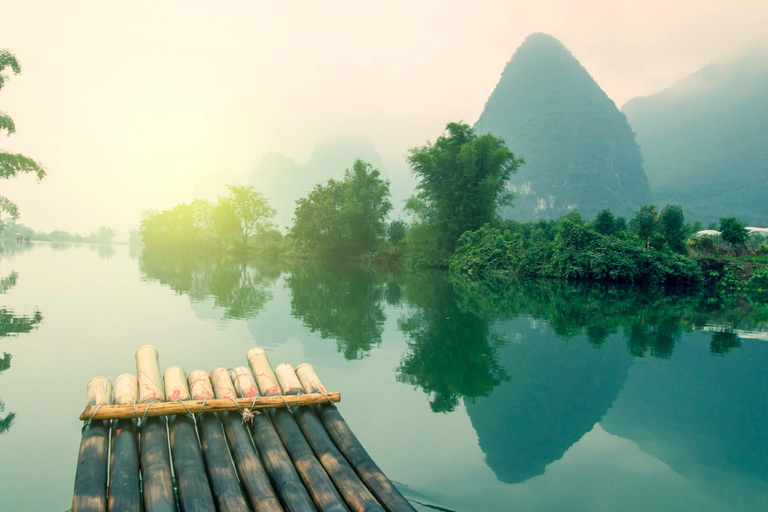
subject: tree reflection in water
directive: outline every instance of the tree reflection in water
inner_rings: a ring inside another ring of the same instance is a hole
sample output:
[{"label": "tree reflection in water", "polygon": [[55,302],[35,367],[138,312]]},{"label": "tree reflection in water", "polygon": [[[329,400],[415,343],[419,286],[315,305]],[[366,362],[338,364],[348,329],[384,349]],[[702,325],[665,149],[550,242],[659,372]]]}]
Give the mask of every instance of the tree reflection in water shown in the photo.
[{"label": "tree reflection in water", "polygon": [[[41,312],[36,310],[31,316],[17,316],[13,310],[5,308],[0,308],[0,338],[8,337],[30,332],[38,326],[43,318]],[[16,285],[19,277],[16,272],[12,272],[7,276],[0,280],[0,294],[4,294]],[[6,432],[10,429],[15,418],[15,413],[9,413],[4,417],[0,417],[0,435]],[[11,361],[12,357],[10,353],[2,352],[0,359],[0,374],[10,369]],[[4,412],[5,406],[2,400],[0,400],[0,413]]]},{"label": "tree reflection in water", "polygon": [[380,345],[386,318],[383,307],[384,302],[395,303],[400,300],[400,286],[394,283],[394,277],[384,272],[370,272],[357,265],[334,265],[307,263],[291,265],[290,275],[286,280],[291,292],[291,315],[300,319],[306,328],[326,339],[336,339],[337,349],[348,360],[360,359],[368,355],[373,348]]},{"label": "tree reflection in water", "polygon": [[273,297],[271,287],[281,274],[279,267],[275,262],[265,261],[247,262],[232,258],[145,247],[139,256],[139,267],[145,280],[156,280],[178,293],[188,295],[192,302],[202,302],[212,297],[214,306],[223,310],[223,319],[245,319],[255,317]]}]

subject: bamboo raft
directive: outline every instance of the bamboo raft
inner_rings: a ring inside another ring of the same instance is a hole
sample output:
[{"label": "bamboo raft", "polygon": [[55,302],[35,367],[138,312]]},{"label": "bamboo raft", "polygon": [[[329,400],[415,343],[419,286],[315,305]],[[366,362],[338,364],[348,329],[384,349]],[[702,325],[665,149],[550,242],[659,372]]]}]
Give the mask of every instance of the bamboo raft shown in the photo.
[{"label": "bamboo raft", "polygon": [[282,364],[273,369],[264,351],[256,347],[247,353],[248,366],[189,372],[178,366],[168,367],[161,376],[157,349],[145,345],[136,352],[137,373],[117,376],[114,385],[105,377],[95,377],[87,385],[86,408],[80,416],[84,423],[75,479],[72,512],[96,511],[157,512],[282,512],[378,512],[416,511],[368,455],[333,403],[341,401],[340,393],[327,391],[311,366]]}]

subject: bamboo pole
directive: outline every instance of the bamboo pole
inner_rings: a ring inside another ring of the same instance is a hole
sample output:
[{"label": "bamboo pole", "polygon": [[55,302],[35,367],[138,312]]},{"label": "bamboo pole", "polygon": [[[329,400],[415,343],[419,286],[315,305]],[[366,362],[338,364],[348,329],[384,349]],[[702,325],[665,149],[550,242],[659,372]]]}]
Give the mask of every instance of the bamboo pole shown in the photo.
[{"label": "bamboo pole", "polygon": [[[139,475],[140,471],[138,435],[136,418],[113,420],[112,435],[108,510],[118,512],[141,512],[141,491]],[[114,403],[120,405],[128,405],[137,401],[138,395],[138,386],[136,377],[132,374],[122,374],[115,379],[114,390]]]},{"label": "bamboo pole", "polygon": [[[253,437],[265,467],[283,502],[287,509],[298,512],[315,511],[316,508],[306,489],[303,485],[293,464],[283,444],[272,423],[265,414],[256,414],[251,425]],[[255,358],[266,357],[262,349],[255,348],[246,353],[249,363]],[[256,372],[257,382],[267,382],[262,380],[270,376]]]},{"label": "bamboo pole", "polygon": [[[168,419],[172,458],[174,467],[180,507],[185,512],[216,512],[203,458],[196,431],[194,418],[189,415],[176,415]],[[163,376],[166,394],[171,399],[186,400],[190,398],[186,373],[180,366],[174,366],[165,370]]]},{"label": "bamboo pole", "polygon": [[[141,439],[140,450],[144,508],[145,512],[176,512],[177,510],[172,479],[165,418],[156,417],[148,417],[141,421],[140,430]],[[162,384],[157,351],[153,346],[142,346],[136,353],[136,360],[140,402],[146,404],[158,402],[162,402],[165,398]]]},{"label": "bamboo pole", "polygon": [[[322,466],[315,456],[288,409],[280,409],[272,411],[266,411],[267,416],[271,416],[272,423],[289,455],[299,476],[317,508],[323,512],[348,512],[348,510]],[[252,398],[258,395],[259,389],[249,369],[244,367],[234,368],[231,373],[238,396]],[[266,366],[262,368],[264,362],[256,363],[257,373],[271,372],[271,367],[265,356]],[[272,387],[268,382],[264,389],[272,389],[273,393],[280,394],[279,387],[275,378]]]},{"label": "bamboo pole", "polygon": [[[330,437],[366,485],[382,505],[390,512],[402,511],[415,512],[415,508],[403,496],[375,463],[359,441],[337,409],[327,402],[317,407],[318,415]],[[305,363],[296,367],[296,373],[304,389],[311,393],[326,393],[325,388],[311,365]]]},{"label": "bamboo pole", "polygon": [[[353,512],[368,512],[384,510],[361,480],[342,454],[338,450],[312,408],[298,408],[295,415],[296,420],[309,443],[349,507]],[[284,394],[292,394],[304,391],[292,367],[286,364],[281,364],[274,370]]]},{"label": "bamboo pole", "polygon": [[[94,420],[136,418],[137,412],[139,416],[148,418],[200,412],[203,400],[192,399],[181,402],[155,402],[150,406],[146,404],[124,405],[105,405],[96,410],[96,406],[89,406],[80,415],[81,420],[89,419],[95,412]],[[257,410],[286,407],[286,402],[278,395],[269,397],[258,397],[254,404],[252,399],[236,399],[237,405],[228,399],[211,399],[205,402],[204,413],[214,412],[235,411],[246,408]],[[288,399],[288,406],[299,405],[303,406],[327,403],[328,399],[324,395],[319,394],[306,394]],[[333,402],[341,402],[341,394],[337,392],[329,392],[328,395]]]},{"label": "bamboo pole", "polygon": [[[270,484],[269,479],[255,450],[247,430],[240,415],[236,412],[222,412],[221,419],[225,434],[231,450],[233,459],[242,483],[252,507],[258,512],[283,512],[282,508],[275,493]],[[236,398],[236,393],[226,369],[222,368],[216,368],[211,372],[210,376],[216,398],[223,399]]]},{"label": "bamboo pole", "polygon": [[[106,487],[107,482],[110,421],[88,421],[83,428],[76,472],[72,508],[73,512],[86,512],[106,511],[107,507]],[[112,397],[112,383],[104,377],[96,377],[87,384],[86,406],[97,406],[111,403]]]},{"label": "bamboo pole", "polygon": [[[222,427],[218,413],[198,415],[197,426],[212,492],[217,508],[220,512],[249,512],[250,510],[245,500],[232,462],[227,444],[222,432]],[[200,370],[191,371],[188,378],[191,397],[202,401],[213,396],[213,392],[207,372]]]}]

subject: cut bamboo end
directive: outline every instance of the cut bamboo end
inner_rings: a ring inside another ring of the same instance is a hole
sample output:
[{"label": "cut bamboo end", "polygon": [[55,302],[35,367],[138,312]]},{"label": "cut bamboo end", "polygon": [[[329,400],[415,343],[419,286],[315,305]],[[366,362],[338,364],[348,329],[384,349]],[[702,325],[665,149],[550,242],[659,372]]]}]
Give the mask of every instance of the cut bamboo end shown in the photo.
[{"label": "cut bamboo end", "polygon": [[327,397],[321,394],[304,394],[296,396],[291,396],[289,400],[284,400],[283,396],[258,397],[254,398],[238,398],[234,399],[226,398],[186,400],[182,402],[156,402],[140,404],[130,405],[102,405],[96,412],[96,406],[89,407],[81,414],[80,419],[86,420],[93,416],[93,420],[112,419],[127,419],[139,417],[150,417],[197,413],[202,409],[204,413],[228,411],[236,411],[244,409],[255,409],[283,408],[287,406],[304,406],[328,403],[329,397],[332,402],[341,402],[341,396],[339,392],[329,392]]},{"label": "cut bamboo end", "polygon": [[275,374],[272,369],[271,364],[264,350],[260,348],[253,348],[247,354],[247,359],[254,376],[259,389],[263,396],[271,396],[280,394],[280,388]]},{"label": "cut bamboo end", "polygon": [[238,397],[251,398],[258,396],[260,396],[258,388],[250,370],[246,367],[238,367],[230,371],[230,377],[232,378],[234,387]]},{"label": "cut bamboo end", "polygon": [[138,383],[136,377],[132,374],[120,374],[115,380],[114,387],[114,403],[117,405],[129,405],[132,403],[136,403],[138,399]]},{"label": "cut bamboo end", "polygon": [[173,366],[166,369],[163,375],[166,397],[167,401],[186,400],[190,399],[190,395],[188,387],[186,373],[182,367],[178,366]]},{"label": "cut bamboo end", "polygon": [[200,370],[194,370],[188,374],[188,381],[191,397],[196,400],[214,399],[214,395],[211,382],[207,372]]},{"label": "cut bamboo end", "polygon": [[296,374],[307,393],[320,393],[327,392],[326,388],[325,388],[311,365],[307,363],[304,363],[297,366],[296,370]]},{"label": "cut bamboo end", "polygon": [[95,377],[88,382],[86,394],[86,408],[106,405],[112,403],[112,383],[106,377],[100,376],[99,377]]},{"label": "cut bamboo end", "polygon": [[221,399],[236,398],[237,396],[234,386],[229,376],[228,370],[220,367],[215,369],[210,373],[210,377],[214,393],[216,398]]},{"label": "cut bamboo end", "polygon": [[286,363],[277,366],[275,370],[279,384],[284,395],[296,395],[304,392],[301,383],[297,377],[292,366]]},{"label": "cut bamboo end", "polygon": [[153,347],[148,345],[142,347],[137,350],[136,355],[137,373],[139,389],[139,401],[142,403],[163,401],[165,398],[159,364],[159,358],[157,350]]}]

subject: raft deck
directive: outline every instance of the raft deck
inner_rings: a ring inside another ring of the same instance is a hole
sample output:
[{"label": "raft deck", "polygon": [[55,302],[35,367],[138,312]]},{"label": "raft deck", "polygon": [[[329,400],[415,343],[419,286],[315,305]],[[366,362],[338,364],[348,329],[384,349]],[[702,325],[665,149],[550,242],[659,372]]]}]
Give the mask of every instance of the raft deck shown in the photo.
[{"label": "raft deck", "polygon": [[282,512],[371,512],[416,511],[369,456],[334,405],[341,400],[340,393],[327,391],[311,366],[281,364],[273,370],[264,350],[255,347],[246,354],[248,366],[186,373],[180,366],[168,367],[161,376],[158,353],[154,347],[144,345],[136,353],[137,373],[117,376],[114,385],[105,377],[95,377],[87,385],[86,408],[79,418],[84,421],[71,511],[181,512]]}]

